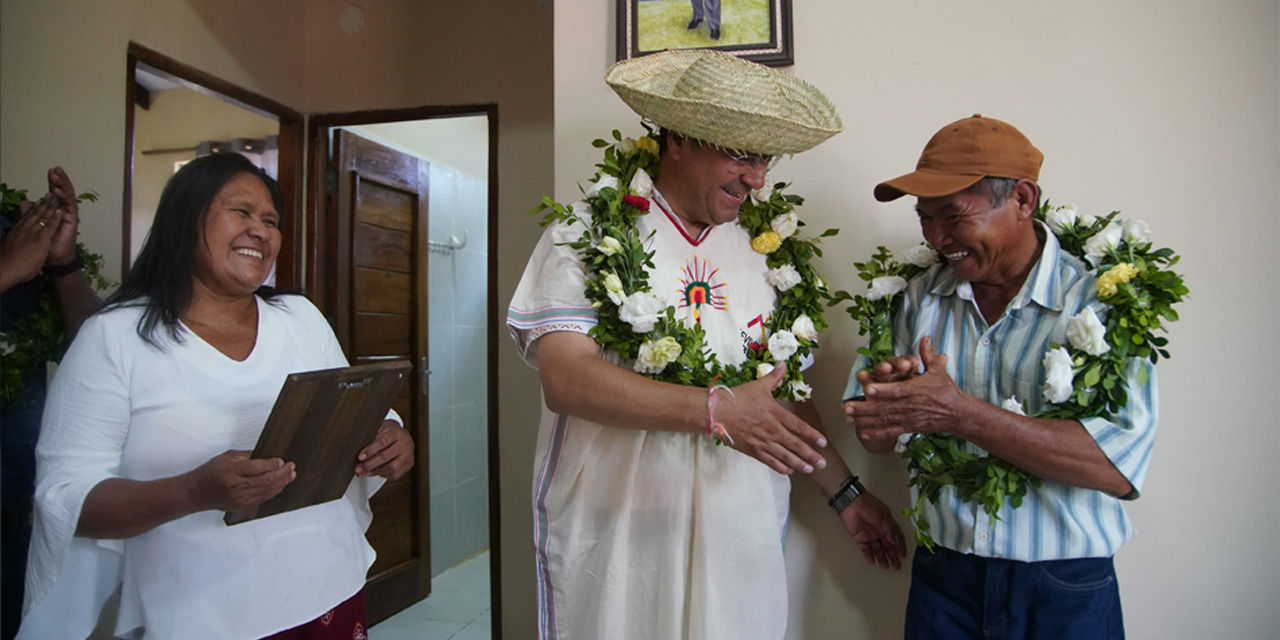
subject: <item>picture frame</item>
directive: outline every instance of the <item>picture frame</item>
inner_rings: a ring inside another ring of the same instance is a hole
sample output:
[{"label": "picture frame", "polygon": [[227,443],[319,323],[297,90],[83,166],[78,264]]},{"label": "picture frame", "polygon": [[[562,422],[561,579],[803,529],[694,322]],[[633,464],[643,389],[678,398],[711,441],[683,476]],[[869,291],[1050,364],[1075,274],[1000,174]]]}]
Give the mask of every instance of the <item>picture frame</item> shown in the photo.
[{"label": "picture frame", "polygon": [[[714,49],[769,66],[786,66],[794,64],[792,37],[791,0],[638,0],[617,0],[616,31],[617,57],[619,61],[672,49]],[[713,31],[711,9],[708,5],[719,5],[718,29]],[[694,17],[695,5],[701,5],[702,18]]]}]

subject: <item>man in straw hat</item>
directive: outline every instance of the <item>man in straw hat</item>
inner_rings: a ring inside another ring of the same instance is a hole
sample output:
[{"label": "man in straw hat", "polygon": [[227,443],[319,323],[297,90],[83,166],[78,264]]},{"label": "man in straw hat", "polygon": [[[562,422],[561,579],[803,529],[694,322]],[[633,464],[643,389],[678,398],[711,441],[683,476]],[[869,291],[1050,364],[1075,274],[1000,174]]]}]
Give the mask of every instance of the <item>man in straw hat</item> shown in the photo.
[{"label": "man in straw hat", "polygon": [[925,516],[936,543],[933,553],[921,546],[916,552],[906,618],[907,638],[1123,638],[1121,611],[1112,555],[1134,533],[1121,501],[1136,498],[1146,473],[1156,426],[1155,371],[1145,359],[1131,359],[1127,372],[1128,405],[1108,417],[1065,420],[1029,417],[1007,400],[1015,397],[1031,415],[1042,405],[1046,374],[1042,359],[1052,343],[1066,344],[1069,320],[1088,308],[1099,308],[1096,279],[1085,264],[1062,249],[1055,234],[1033,217],[1040,195],[1037,182],[1043,156],[1020,131],[1005,122],[977,115],[947,125],[928,142],[914,172],[876,185],[873,195],[882,202],[913,194],[924,238],[944,260],[910,281],[894,324],[897,353],[917,353],[892,359],[867,372],[865,355],[853,366],[844,409],[867,450],[889,453],[901,434],[948,431],[971,453],[988,452],[1043,479],[1015,510],[1007,504],[994,521],[978,503],[959,500],[952,485],[944,488],[937,504],[926,504]]},{"label": "man in straw hat", "polygon": [[[584,294],[585,262],[568,243],[579,240],[584,228],[559,223],[549,228],[536,248],[511,303],[508,323],[525,360],[538,368],[546,402],[537,447],[534,506],[541,637],[577,640],[783,638],[787,625],[786,577],[782,556],[792,471],[809,474],[833,501],[842,522],[870,561],[897,568],[906,552],[902,534],[885,505],[864,490],[820,431],[820,422],[810,402],[780,404],[770,392],[784,380],[785,364],[763,378],[730,389],[687,386],[645,378],[586,334],[603,319]],[[762,188],[776,156],[807,150],[843,129],[835,108],[817,89],[788,75],[715,51],[675,51],[621,62],[610,68],[605,80],[642,117],[663,129],[653,190],[645,189],[654,208],[637,218],[638,236],[654,254],[647,283],[683,324],[705,329],[705,344],[725,364],[742,363],[750,336],[759,336],[759,321],[772,313],[779,294],[766,279],[766,257],[750,248],[751,234],[734,222],[749,192]],[[690,275],[727,303],[695,305],[685,298]],[[720,446],[703,432],[719,422],[732,445]]]}]

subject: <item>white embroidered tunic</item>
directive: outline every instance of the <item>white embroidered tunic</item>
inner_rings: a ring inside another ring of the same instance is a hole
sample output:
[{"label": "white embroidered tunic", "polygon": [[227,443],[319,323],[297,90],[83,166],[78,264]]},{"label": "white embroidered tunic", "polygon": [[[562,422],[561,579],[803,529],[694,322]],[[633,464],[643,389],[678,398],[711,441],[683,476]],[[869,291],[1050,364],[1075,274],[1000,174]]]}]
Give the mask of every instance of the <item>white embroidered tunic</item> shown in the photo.
[{"label": "white embroidered tunic", "polygon": [[[546,640],[649,640],[654,639],[717,640],[726,638],[781,639],[785,633],[788,608],[783,553],[789,501],[790,481],[756,460],[700,435],[607,427],[573,416],[550,413],[544,406],[535,458],[534,503],[540,637]],[[724,364],[741,363],[750,344],[764,342],[763,321],[772,313],[777,293],[765,280],[765,257],[750,250],[748,232],[734,222],[707,229],[699,238],[690,238],[656,193],[651,212],[638,218],[639,238],[651,238],[655,266],[648,277],[651,290],[676,307],[678,318],[702,322],[710,347]],[[546,231],[534,251],[509,308],[508,325],[525,361],[537,367],[537,338],[553,331],[589,332],[596,314],[583,294],[585,269],[573,248],[556,245],[578,239],[584,227],[556,225]],[[617,354],[607,351],[601,357],[617,363]]]}]

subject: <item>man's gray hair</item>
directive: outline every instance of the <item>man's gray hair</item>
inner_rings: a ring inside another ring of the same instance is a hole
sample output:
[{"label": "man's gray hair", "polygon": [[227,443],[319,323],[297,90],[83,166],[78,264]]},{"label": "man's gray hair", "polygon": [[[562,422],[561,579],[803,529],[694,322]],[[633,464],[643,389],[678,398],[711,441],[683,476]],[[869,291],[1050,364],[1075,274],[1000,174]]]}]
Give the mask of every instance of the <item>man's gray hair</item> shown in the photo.
[{"label": "man's gray hair", "polygon": [[969,192],[985,195],[992,207],[997,207],[1005,203],[1013,192],[1018,182],[1018,179],[991,176],[987,176],[968,188]]}]

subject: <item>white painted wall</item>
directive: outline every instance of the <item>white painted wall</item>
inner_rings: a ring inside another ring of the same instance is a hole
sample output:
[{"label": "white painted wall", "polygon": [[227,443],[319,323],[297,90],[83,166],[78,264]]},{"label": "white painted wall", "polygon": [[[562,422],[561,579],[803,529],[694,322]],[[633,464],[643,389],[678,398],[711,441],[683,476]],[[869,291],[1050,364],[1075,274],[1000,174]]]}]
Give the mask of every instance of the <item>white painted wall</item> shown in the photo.
[{"label": "white painted wall", "polygon": [[[821,87],[841,109],[848,129],[830,142],[780,165],[774,174],[809,199],[801,212],[814,228],[842,227],[842,234],[827,241],[820,268],[838,289],[858,285],[851,265],[884,244],[898,250],[920,241],[910,199],[879,205],[870,194],[875,183],[911,170],[925,141],[944,124],[977,112],[1014,123],[1047,155],[1041,181],[1046,197],[1101,215],[1115,209],[1150,222],[1159,243],[1178,249],[1192,295],[1171,335],[1174,358],[1159,365],[1162,416],[1158,441],[1143,497],[1129,509],[1139,533],[1116,557],[1129,633],[1134,638],[1273,638],[1280,627],[1280,553],[1274,545],[1280,508],[1270,477],[1280,442],[1273,400],[1280,383],[1275,319],[1280,311],[1280,204],[1280,8],[1270,0],[1030,3],[1007,0],[959,3],[942,0],[878,3],[815,0],[793,4],[797,63],[791,71]],[[867,568],[810,483],[796,481],[788,550],[792,638],[900,638],[909,576]],[[600,79],[613,58],[613,3],[578,0],[559,3],[555,18],[556,196],[571,200],[599,157],[589,142],[615,128],[637,136],[638,120]],[[813,375],[821,413],[841,450],[870,487],[898,507],[907,502],[901,461],[867,456],[844,430],[837,404],[860,339],[847,315],[835,312]]]}]

